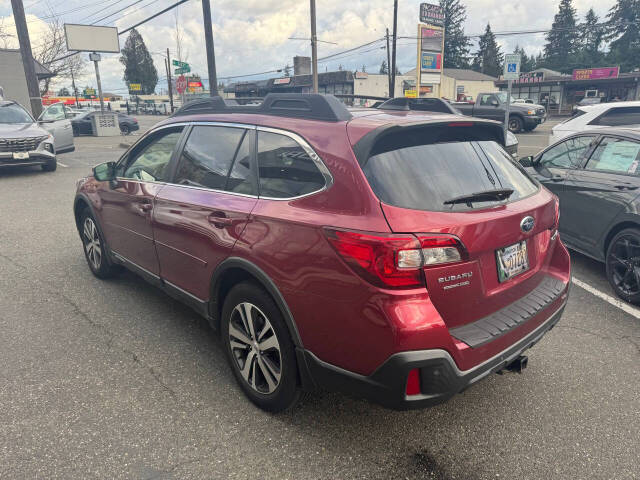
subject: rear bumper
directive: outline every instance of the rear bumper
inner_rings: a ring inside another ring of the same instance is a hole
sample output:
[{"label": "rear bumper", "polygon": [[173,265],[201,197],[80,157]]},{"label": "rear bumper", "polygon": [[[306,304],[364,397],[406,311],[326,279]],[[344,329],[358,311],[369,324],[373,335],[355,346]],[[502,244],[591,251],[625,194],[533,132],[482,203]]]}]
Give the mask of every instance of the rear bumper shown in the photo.
[{"label": "rear bumper", "polygon": [[[501,370],[541,339],[560,320],[566,304],[566,298],[564,303],[545,321],[534,330],[513,345],[469,370],[460,371],[449,353],[441,349],[401,352],[391,356],[372,374],[366,377],[323,362],[309,351],[298,351],[298,360],[303,360],[307,371],[314,384],[322,388],[354,394],[393,409],[404,410],[429,407],[443,402],[490,374]],[[420,369],[421,394],[408,396],[405,394],[408,375],[412,369]]]}]

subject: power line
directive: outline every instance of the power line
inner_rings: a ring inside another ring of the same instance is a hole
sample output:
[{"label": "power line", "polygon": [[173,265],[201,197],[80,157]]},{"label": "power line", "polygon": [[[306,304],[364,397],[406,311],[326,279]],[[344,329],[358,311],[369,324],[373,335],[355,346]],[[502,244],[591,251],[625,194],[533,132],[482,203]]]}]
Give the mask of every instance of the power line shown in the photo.
[{"label": "power line", "polygon": [[78,21],[79,23],[83,22],[88,19],[103,11],[108,9],[125,0],[116,0],[116,1],[111,3],[111,4],[96,11],[83,18]]},{"label": "power line", "polygon": [[112,13],[92,22],[92,25],[94,25],[123,11],[132,6],[142,2],[143,0],[135,0],[134,2],[113,12]]}]

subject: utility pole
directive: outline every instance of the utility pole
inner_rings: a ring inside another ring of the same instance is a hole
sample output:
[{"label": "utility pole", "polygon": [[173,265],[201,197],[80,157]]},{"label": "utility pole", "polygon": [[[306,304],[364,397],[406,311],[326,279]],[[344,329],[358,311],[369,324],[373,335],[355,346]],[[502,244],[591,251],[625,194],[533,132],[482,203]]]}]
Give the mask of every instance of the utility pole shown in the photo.
[{"label": "utility pole", "polygon": [[313,89],[313,93],[318,93],[318,83],[317,46],[316,23],[316,9],[315,0],[310,0],[310,10],[311,32],[312,61],[312,67]]},{"label": "utility pole", "polygon": [[100,106],[101,113],[104,113],[104,106],[102,90],[101,83],[101,79],[99,71],[99,67],[98,64],[101,59],[101,55],[95,52],[89,54],[90,60],[94,62],[98,91],[99,96]]},{"label": "utility pole", "polygon": [[394,0],[394,7],[393,30],[393,41],[392,64],[392,69],[391,73],[392,77],[392,82],[390,92],[390,96],[391,98],[395,97],[395,88],[396,66],[396,51],[397,29],[397,20],[398,4],[398,0]]},{"label": "utility pole", "polygon": [[31,111],[36,120],[42,112],[42,101],[40,96],[39,85],[35,70],[35,66],[28,32],[22,0],[11,0],[12,7],[20,48],[22,60],[30,102]]},{"label": "utility pole", "polygon": [[172,114],[174,110],[173,97],[172,87],[171,72],[170,74],[171,68],[171,63],[169,49],[168,47],[167,49],[166,68],[167,72],[168,90],[168,92],[170,100],[170,110]]},{"label": "utility pole", "polygon": [[217,80],[215,60],[214,44],[212,32],[212,26],[210,2],[209,0],[202,0],[203,15],[207,58],[209,83],[210,89],[210,96],[213,97],[218,95],[217,86]]},{"label": "utility pole", "polygon": [[392,84],[391,67],[390,62],[391,62],[390,57],[391,53],[390,51],[390,47],[389,30],[387,27],[386,32],[386,39],[387,61],[387,65],[388,87],[388,94],[390,98],[392,97],[392,93],[393,89]]},{"label": "utility pole", "polygon": [[73,69],[72,66],[70,70],[72,81],[72,87],[74,92],[75,100],[75,106],[77,109],[78,105],[78,98],[77,89],[75,83],[74,75],[73,73]]}]

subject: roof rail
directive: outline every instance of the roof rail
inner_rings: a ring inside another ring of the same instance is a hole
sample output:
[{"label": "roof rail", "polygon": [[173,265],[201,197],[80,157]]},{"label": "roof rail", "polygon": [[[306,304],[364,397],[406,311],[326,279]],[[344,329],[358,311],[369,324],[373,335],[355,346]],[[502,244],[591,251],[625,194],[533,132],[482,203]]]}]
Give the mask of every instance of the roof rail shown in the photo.
[{"label": "roof rail", "polygon": [[255,105],[238,105],[236,101],[227,103],[221,96],[195,99],[184,105],[175,112],[171,117],[199,114],[224,114],[241,113],[270,115],[335,122],[348,120],[353,117],[344,105],[337,98],[332,95],[289,93],[269,93],[264,98],[261,104]]}]

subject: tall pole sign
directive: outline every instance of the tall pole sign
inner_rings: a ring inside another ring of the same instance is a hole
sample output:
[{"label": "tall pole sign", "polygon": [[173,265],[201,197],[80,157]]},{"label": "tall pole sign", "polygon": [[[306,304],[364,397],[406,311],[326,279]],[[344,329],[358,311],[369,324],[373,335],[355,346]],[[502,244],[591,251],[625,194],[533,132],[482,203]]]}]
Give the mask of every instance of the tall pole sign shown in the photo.
[{"label": "tall pole sign", "polygon": [[30,101],[30,106],[31,112],[35,118],[39,117],[42,111],[42,101],[40,95],[38,81],[35,70],[35,64],[32,53],[23,4],[21,0],[11,0],[16,29],[19,42],[26,83]]},{"label": "tall pole sign", "polygon": [[503,78],[508,82],[507,95],[507,99],[505,109],[504,130],[505,143],[509,124],[509,117],[511,98],[512,82],[519,79],[521,60],[520,54],[506,54],[504,60],[504,65]]},{"label": "tall pole sign", "polygon": [[437,97],[441,96],[440,87],[442,83],[444,40],[444,14],[443,10],[439,5],[426,3],[420,4],[420,23],[418,25],[418,44],[416,78],[416,87],[417,95],[421,97],[421,93],[428,94]]}]

